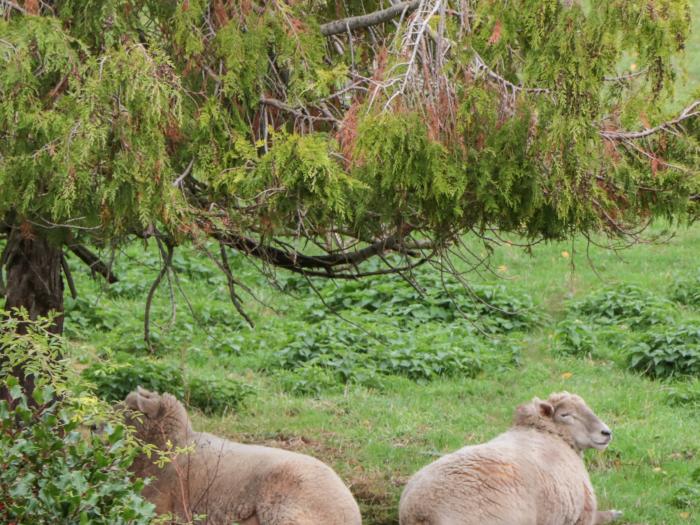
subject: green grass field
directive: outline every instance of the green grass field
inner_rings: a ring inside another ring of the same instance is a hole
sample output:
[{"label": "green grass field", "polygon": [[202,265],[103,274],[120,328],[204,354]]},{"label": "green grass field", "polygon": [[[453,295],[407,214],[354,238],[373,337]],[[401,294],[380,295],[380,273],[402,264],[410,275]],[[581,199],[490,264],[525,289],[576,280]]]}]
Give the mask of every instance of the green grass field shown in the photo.
[{"label": "green grass field", "polygon": [[[601,506],[625,510],[624,524],[700,523],[700,390],[696,379],[654,380],[627,370],[629,347],[646,332],[633,330],[634,321],[623,320],[606,325],[590,320],[593,333],[601,332],[597,347],[577,357],[562,355],[556,324],[572,312],[570,305],[603,289],[621,290],[621,285],[636,285],[656,301],[692,288],[692,283],[674,289],[676,280],[694,278],[700,269],[700,228],[687,229],[661,244],[638,245],[619,254],[592,246],[587,256],[585,242],[537,245],[529,256],[520,248],[506,244],[495,251],[492,264],[496,274],[482,277],[472,273],[473,284],[502,285],[502,297],[532,298],[533,307],[524,306],[539,323],[484,335],[461,316],[442,322],[415,313],[410,304],[383,304],[375,292],[385,286],[388,294],[406,294],[406,285],[389,280],[360,283],[351,289],[352,305],[342,304],[341,315],[361,325],[366,332],[328,312],[307,282],[278,275],[287,292],[279,292],[246,259],[233,258],[234,274],[253,288],[259,302],[247,298],[245,306],[257,323],[255,330],[245,327],[229,302],[225,281],[205,256],[189,251],[176,256],[177,279],[172,282],[178,308],[173,322],[168,283],[162,283],[154,302],[155,357],[181,368],[186,376],[214,377],[251,386],[253,391],[240,408],[209,417],[193,409],[195,427],[237,440],[278,446],[312,454],[332,464],[360,500],[366,524],[397,524],[397,501],[407,477],[438,456],[467,444],[484,441],[507,429],[515,405],[562,389],[581,394],[614,431],[615,438],[608,451],[585,454]],[[117,292],[104,289],[76,265],[75,272],[82,299],[72,304],[67,324],[74,356],[85,366],[119,352],[142,356],[149,354],[141,341],[145,290],[155,276],[159,262],[154,250],[149,250],[150,269],[145,273],[134,260],[144,249],[134,245],[117,259],[116,270],[121,280]],[[388,340],[407,336],[419,341],[413,349],[419,359],[435,345],[449,353],[467,352],[468,361],[459,368],[418,374],[413,368],[372,371],[373,347],[389,348],[390,356],[401,347]],[[339,364],[321,354],[316,367],[293,368],[302,353],[284,354],[301,340],[315,337],[324,329],[328,335],[303,348],[338,355],[365,347],[357,361]],[[700,316],[692,306],[664,302],[666,320],[646,330],[664,332],[666,324],[697,327]],[[328,304],[349,291],[335,292],[328,283],[316,282]],[[334,345],[332,350],[315,348],[326,343]]]}]

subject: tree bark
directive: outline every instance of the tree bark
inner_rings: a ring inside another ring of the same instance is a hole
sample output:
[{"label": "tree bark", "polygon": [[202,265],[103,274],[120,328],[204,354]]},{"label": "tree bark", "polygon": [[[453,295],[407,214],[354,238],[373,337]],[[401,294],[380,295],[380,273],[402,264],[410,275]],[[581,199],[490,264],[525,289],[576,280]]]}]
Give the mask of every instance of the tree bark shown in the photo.
[{"label": "tree bark", "polygon": [[[14,308],[23,308],[28,314],[29,319],[34,320],[40,317],[45,317],[51,312],[58,313],[49,329],[51,333],[59,335],[63,332],[64,315],[62,270],[61,265],[62,249],[43,237],[26,232],[19,228],[13,228],[8,239],[4,260],[6,270],[5,310],[11,316]],[[20,369],[14,369],[13,373],[19,380],[24,390],[30,398],[34,387],[34,378]],[[7,393],[4,385],[0,385],[0,398],[7,398]],[[18,330],[21,334],[26,332],[26,327],[20,323]],[[0,348],[0,360],[2,357],[2,348]]]}]

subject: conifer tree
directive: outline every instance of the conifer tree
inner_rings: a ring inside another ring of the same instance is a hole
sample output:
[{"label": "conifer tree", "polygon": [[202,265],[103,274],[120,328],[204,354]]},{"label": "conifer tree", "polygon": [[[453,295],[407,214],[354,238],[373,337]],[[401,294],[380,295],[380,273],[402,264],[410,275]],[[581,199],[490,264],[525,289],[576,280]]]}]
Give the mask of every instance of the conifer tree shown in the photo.
[{"label": "conifer tree", "polygon": [[[399,253],[402,263],[379,271],[402,272],[458,249],[465,232],[491,239],[506,231],[536,241],[599,233],[634,241],[641,228],[655,217],[692,221],[697,212],[700,102],[673,97],[680,54],[690,28],[688,0],[507,0],[0,0],[0,235],[4,236],[5,310],[23,306],[33,318],[62,309],[67,256],[79,258],[110,282],[118,278],[98,255],[135,238],[150,239],[160,247],[166,265],[179,244],[217,242],[236,306],[236,278],[228,269],[227,250],[294,272],[337,279],[363,277],[362,260]],[[60,315],[52,330],[62,331]]]}]

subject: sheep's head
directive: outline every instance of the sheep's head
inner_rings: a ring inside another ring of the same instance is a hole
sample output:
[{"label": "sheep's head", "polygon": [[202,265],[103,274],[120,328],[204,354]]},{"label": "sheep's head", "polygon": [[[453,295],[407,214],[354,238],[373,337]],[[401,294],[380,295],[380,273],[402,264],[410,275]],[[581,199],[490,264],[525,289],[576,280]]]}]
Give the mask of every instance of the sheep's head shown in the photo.
[{"label": "sheep's head", "polygon": [[136,391],[130,392],[124,402],[126,423],[135,428],[137,437],[146,443],[153,444],[162,449],[168,441],[174,445],[180,445],[186,442],[187,436],[191,431],[190,421],[184,407],[176,398],[169,394],[160,394],[138,387]]},{"label": "sheep's head", "polygon": [[517,408],[515,420],[517,425],[534,426],[558,434],[579,451],[589,448],[595,448],[601,450],[606,449],[612,438],[612,433],[609,427],[598,418],[580,396],[566,392],[551,394],[546,401],[536,398],[530,403]]}]

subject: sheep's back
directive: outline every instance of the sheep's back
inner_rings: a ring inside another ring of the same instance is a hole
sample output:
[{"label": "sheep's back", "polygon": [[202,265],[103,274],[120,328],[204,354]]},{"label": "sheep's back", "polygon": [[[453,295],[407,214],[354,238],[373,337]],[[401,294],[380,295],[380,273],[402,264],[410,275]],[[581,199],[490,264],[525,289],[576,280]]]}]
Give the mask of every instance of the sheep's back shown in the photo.
[{"label": "sheep's back", "polygon": [[359,509],[349,490],[330,467],[313,457],[281,449],[232,442],[207,433],[198,433],[193,436],[196,451],[187,458],[191,471],[197,471],[190,479],[191,491],[200,507],[208,507],[209,514],[215,509],[222,510],[228,518],[233,509],[237,519],[241,520],[253,513],[269,515],[262,523],[277,522],[276,515],[283,523],[285,513],[300,514],[322,514],[331,509],[328,518],[322,517],[325,523],[359,524]]},{"label": "sheep's back", "polygon": [[580,515],[583,503],[584,485],[590,483],[580,457],[558,438],[530,429],[513,429],[487,443],[466,447],[443,457],[422,469],[409,480],[400,503],[401,525],[424,523],[434,525],[445,523],[496,525],[516,524],[547,525],[575,523],[575,516]]}]

